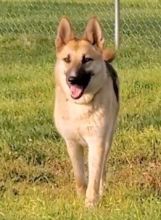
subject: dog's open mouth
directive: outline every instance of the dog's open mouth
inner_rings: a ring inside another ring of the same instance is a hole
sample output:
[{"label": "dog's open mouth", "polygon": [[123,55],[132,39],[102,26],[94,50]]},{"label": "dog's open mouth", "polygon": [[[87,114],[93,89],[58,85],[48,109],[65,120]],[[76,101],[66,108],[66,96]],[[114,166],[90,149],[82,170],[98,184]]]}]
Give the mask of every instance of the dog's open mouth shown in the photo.
[{"label": "dog's open mouth", "polygon": [[79,99],[84,93],[84,92],[88,85],[90,81],[92,74],[90,73],[85,73],[87,74],[83,74],[76,77],[69,77],[68,81],[70,82],[68,83],[71,93],[71,97],[74,99]]},{"label": "dog's open mouth", "polygon": [[84,87],[83,86],[75,85],[71,85],[70,88],[71,93],[71,97],[74,99],[78,99],[83,95],[84,91]]}]

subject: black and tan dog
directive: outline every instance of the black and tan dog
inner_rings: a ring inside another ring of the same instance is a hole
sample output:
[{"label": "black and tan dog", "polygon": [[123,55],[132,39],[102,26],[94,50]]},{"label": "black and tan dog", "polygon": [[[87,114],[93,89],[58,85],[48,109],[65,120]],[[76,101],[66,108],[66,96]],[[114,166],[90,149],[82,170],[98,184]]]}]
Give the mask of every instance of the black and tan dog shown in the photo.
[{"label": "black and tan dog", "polygon": [[[88,21],[83,37],[80,39],[76,38],[72,30],[69,20],[66,18],[62,18],[59,24],[55,44],[56,42],[56,51],[57,59],[55,67],[55,75],[56,89],[54,117],[57,129],[65,140],[70,158],[73,166],[76,183],[76,186],[78,194],[84,193],[86,197],[85,202],[86,207],[91,207],[96,204],[102,192],[105,179],[105,163],[110,149],[118,112],[119,108],[119,92],[117,75],[110,63],[114,58],[114,53],[108,49],[104,49],[104,39],[100,25],[97,19],[94,17]],[[84,145],[88,147],[88,181],[86,181],[84,169],[83,149]]]}]

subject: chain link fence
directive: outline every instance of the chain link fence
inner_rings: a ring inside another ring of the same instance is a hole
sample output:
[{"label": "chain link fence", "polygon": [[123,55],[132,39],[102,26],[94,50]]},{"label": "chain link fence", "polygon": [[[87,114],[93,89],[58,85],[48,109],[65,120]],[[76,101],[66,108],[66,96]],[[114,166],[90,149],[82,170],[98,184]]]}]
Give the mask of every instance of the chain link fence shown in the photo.
[{"label": "chain link fence", "polygon": [[[30,39],[45,38],[54,39],[56,28],[60,18],[64,15],[69,17],[74,25],[76,31],[80,34],[83,30],[88,19],[89,18],[94,15],[98,16],[102,24],[106,39],[107,45],[114,46],[114,21],[115,17],[114,10],[115,3],[114,0],[66,0],[11,0],[0,0],[0,37],[4,39],[19,38],[23,39],[25,43],[30,45]],[[120,47],[120,52],[127,63],[126,59],[132,57],[135,61],[134,64],[149,64],[149,62],[160,64],[159,52],[161,51],[161,0],[120,0],[120,11],[121,19],[120,36],[121,40]],[[143,59],[141,58],[143,54]]]},{"label": "chain link fence", "polygon": [[127,58],[134,59],[134,64],[143,66],[155,64],[157,67],[160,66],[161,62],[160,56],[161,52],[161,0],[141,0],[143,1],[135,0],[121,0],[121,39],[122,37],[120,48]]},{"label": "chain link fence", "polygon": [[114,27],[113,21],[114,19],[114,4],[113,0],[109,0],[108,2],[104,1],[91,1],[93,0],[85,1],[67,1],[59,0],[61,1],[45,0],[25,0],[27,1],[21,0],[16,1],[14,0],[4,0],[1,4],[1,15],[0,34],[3,35],[27,34],[53,37],[55,33],[57,25],[59,21],[62,16],[67,16],[71,19],[75,26],[76,31],[81,32],[85,26],[85,23],[90,16],[97,15],[102,22],[106,33],[111,37]]}]

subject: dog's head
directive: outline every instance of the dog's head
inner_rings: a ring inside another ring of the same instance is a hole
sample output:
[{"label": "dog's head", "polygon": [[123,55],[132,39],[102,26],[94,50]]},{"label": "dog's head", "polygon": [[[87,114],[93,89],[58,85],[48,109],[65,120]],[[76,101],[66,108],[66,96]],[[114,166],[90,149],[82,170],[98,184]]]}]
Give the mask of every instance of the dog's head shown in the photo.
[{"label": "dog's head", "polygon": [[78,103],[86,103],[90,102],[103,85],[107,76],[106,71],[105,60],[110,62],[114,59],[114,55],[113,51],[103,48],[104,43],[104,39],[101,27],[97,19],[94,17],[88,21],[83,37],[81,39],[77,39],[74,35],[70,22],[67,18],[62,18],[60,22],[58,27],[57,34],[55,42],[57,54],[57,59],[55,71],[57,83],[61,86],[68,98]]}]

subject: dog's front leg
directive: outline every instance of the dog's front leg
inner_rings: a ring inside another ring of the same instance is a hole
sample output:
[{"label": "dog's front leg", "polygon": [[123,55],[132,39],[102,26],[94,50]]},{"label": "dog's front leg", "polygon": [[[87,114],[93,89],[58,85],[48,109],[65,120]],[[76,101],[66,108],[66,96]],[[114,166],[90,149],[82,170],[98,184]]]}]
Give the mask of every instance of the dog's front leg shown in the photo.
[{"label": "dog's front leg", "polygon": [[93,140],[88,143],[89,150],[88,153],[88,164],[89,176],[87,189],[86,194],[86,198],[85,203],[86,207],[92,207],[96,205],[98,201],[99,197],[99,193],[100,181],[104,163],[104,151],[105,149],[104,144],[98,143],[98,142]]},{"label": "dog's front leg", "polygon": [[111,143],[107,142],[105,148],[103,159],[103,167],[101,175],[100,182],[99,195],[102,197],[106,181],[106,163],[109,152],[111,147]]},{"label": "dog's front leg", "polygon": [[105,147],[103,159],[103,167],[101,175],[100,184],[99,193],[101,197],[103,194],[104,189],[106,180],[106,162],[111,148],[113,136],[114,131],[113,127],[115,126],[111,123],[108,124],[110,125],[109,128],[107,130],[106,142]]},{"label": "dog's front leg", "polygon": [[79,145],[76,141],[72,140],[66,140],[66,142],[68,153],[70,157],[72,164],[74,172],[75,179],[76,183],[77,194],[80,195],[85,195],[86,191],[86,182],[84,168],[83,150],[82,146]]}]

